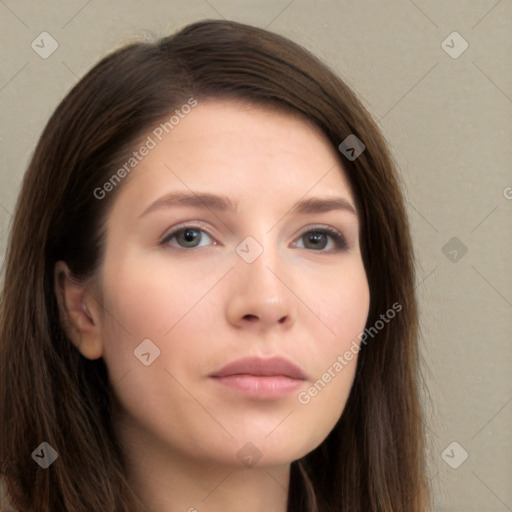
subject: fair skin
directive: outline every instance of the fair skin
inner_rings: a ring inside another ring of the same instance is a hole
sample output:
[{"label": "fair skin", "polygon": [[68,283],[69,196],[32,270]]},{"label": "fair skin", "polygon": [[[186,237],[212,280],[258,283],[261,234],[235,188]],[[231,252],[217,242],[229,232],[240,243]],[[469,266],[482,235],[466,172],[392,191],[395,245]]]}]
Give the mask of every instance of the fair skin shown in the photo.
[{"label": "fair skin", "polygon": [[[69,322],[68,335],[83,355],[92,360],[103,356],[115,391],[116,407],[114,425],[125,454],[129,482],[151,512],[222,512],[240,510],[248,512],[286,512],[290,463],[312,451],[329,435],[342,413],[354,378],[357,355],[306,404],[298,401],[298,394],[307,391],[348,348],[364,328],[369,310],[369,289],[359,247],[359,219],[349,206],[331,211],[299,213],[291,211],[295,203],[304,199],[341,197],[355,209],[355,197],[335,152],[316,128],[295,115],[220,100],[199,103],[141,162],[124,181],[108,218],[105,257],[97,280],[100,290],[83,283],[73,283],[64,262],[57,263],[55,273],[60,306]],[[279,397],[257,396],[220,384],[208,376],[226,364],[246,356],[268,357],[285,356],[304,370],[306,378],[298,388]],[[189,205],[157,208],[142,214],[152,203],[169,192],[222,194],[238,203],[237,212]],[[161,350],[159,357],[146,367],[133,353],[145,338]],[[235,249],[249,236],[259,245],[242,246],[247,251],[264,250],[249,264]],[[331,234],[314,234],[325,226],[340,232],[349,247],[339,250]],[[241,453],[259,458],[255,465],[245,465],[239,452],[248,443],[253,443]],[[177,228],[193,228],[186,239],[183,232],[170,236]]]}]

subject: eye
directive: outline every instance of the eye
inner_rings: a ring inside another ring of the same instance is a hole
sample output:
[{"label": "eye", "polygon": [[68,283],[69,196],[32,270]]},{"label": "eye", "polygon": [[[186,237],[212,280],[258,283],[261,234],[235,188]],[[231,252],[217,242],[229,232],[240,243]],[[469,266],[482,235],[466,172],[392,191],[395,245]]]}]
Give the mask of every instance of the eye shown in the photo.
[{"label": "eye", "polygon": [[[306,240],[305,244],[298,248],[312,249],[318,252],[333,252],[346,251],[348,246],[343,236],[337,230],[327,227],[315,227],[303,233],[298,240]],[[172,245],[184,249],[192,249],[201,247],[200,243],[203,239],[205,234],[208,239],[213,240],[213,237],[204,230],[198,226],[192,225],[186,225],[175,230],[166,236],[160,241],[160,245]],[[325,250],[329,243],[329,239],[332,239],[331,247]],[[212,245],[218,245],[215,240]],[[297,241],[293,245],[297,248]],[[174,239],[176,241],[171,243]],[[202,246],[210,244],[207,243]]]},{"label": "eye", "polygon": [[[307,231],[302,234],[299,240],[306,240],[307,246],[303,248],[312,248],[317,251],[322,252],[332,252],[347,251],[348,246],[343,236],[337,230],[326,227],[315,227]],[[324,250],[328,244],[328,240],[330,237],[333,241],[330,249]]]},{"label": "eye", "polygon": [[205,234],[208,238],[212,238],[206,231],[202,229],[197,226],[190,225],[178,229],[163,238],[160,242],[161,245],[165,245],[169,244],[171,240],[176,239],[177,242],[180,248],[191,249],[199,247],[198,243],[202,238],[202,234]]}]

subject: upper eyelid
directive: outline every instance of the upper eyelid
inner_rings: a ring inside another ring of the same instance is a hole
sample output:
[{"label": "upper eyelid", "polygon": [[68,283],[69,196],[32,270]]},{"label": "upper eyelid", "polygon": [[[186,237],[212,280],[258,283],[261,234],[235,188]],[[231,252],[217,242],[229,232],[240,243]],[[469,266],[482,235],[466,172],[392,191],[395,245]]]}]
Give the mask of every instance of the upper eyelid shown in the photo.
[{"label": "upper eyelid", "polygon": [[212,232],[199,221],[194,221],[188,222],[181,223],[174,227],[160,238],[164,240],[177,232],[186,228],[199,228],[207,233],[211,237],[215,237],[215,235],[211,233]]}]

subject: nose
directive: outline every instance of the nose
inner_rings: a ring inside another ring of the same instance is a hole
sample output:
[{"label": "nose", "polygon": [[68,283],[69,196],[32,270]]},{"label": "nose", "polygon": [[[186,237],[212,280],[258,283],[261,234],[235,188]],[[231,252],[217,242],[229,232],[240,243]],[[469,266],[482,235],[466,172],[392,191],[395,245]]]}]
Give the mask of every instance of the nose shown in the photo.
[{"label": "nose", "polygon": [[290,272],[286,272],[286,263],[278,248],[267,243],[255,248],[253,243],[252,250],[264,251],[251,262],[238,254],[235,255],[235,267],[231,273],[229,295],[226,307],[226,314],[229,322],[233,325],[240,327],[248,327],[259,330],[274,328],[278,326],[284,329],[288,329],[295,323],[297,300],[293,292],[293,285]]}]

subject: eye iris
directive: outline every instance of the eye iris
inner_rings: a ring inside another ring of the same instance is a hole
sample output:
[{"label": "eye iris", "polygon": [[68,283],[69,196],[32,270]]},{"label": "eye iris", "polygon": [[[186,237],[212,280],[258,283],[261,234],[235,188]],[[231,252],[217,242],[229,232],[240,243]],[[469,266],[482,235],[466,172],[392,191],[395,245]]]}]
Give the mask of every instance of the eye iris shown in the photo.
[{"label": "eye iris", "polygon": [[[309,233],[311,234],[306,235],[306,239],[309,240],[313,240],[313,247],[318,248],[318,243],[322,236],[324,239],[324,243],[326,238],[326,237],[324,233],[317,231],[313,231]],[[325,249],[325,244],[321,247]]]},{"label": "eye iris", "polygon": [[197,238],[199,234],[199,231],[195,229],[187,228],[183,230],[180,232],[184,235],[183,237],[186,244],[190,244],[189,243],[194,241],[194,238]]}]

